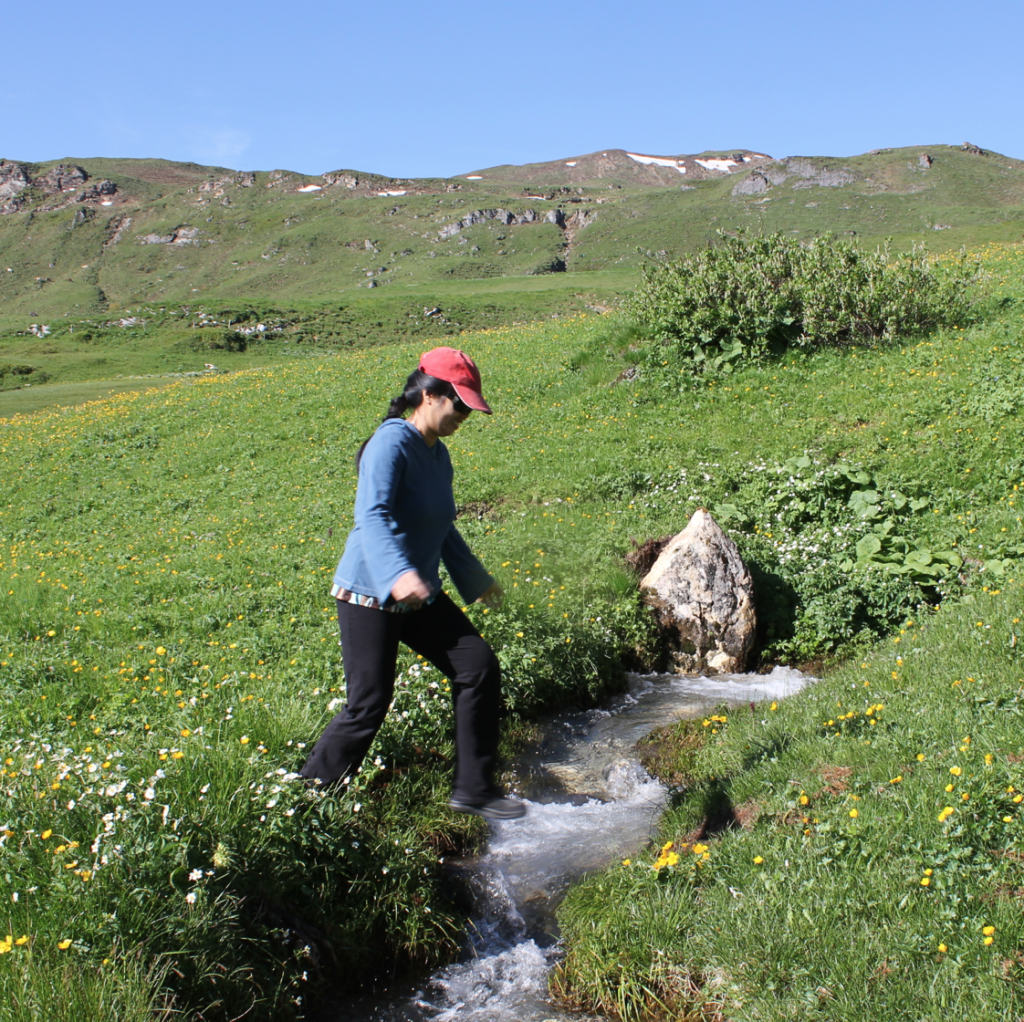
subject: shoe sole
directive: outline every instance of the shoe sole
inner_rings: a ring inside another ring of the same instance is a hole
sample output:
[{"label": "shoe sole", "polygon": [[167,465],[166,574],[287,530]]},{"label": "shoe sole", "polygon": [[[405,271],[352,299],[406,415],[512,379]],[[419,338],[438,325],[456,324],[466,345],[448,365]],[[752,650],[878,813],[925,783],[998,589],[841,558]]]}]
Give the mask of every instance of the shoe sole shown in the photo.
[{"label": "shoe sole", "polygon": [[495,810],[486,805],[478,806],[459,802],[451,801],[448,806],[453,810],[465,814],[475,815],[492,820],[506,820],[519,819],[526,815],[526,807],[521,803],[516,803],[516,809],[507,811]]}]

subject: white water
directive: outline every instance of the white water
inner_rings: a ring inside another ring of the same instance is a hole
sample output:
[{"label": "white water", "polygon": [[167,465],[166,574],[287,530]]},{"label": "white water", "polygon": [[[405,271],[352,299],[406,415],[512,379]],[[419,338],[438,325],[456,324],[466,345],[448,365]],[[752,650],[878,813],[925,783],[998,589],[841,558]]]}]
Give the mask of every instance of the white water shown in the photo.
[{"label": "white water", "polygon": [[635,743],[653,728],[698,715],[725,702],[735,707],[770,702],[796,693],[813,679],[789,668],[776,668],[770,675],[721,675],[711,678],[664,675],[632,676],[629,691],[596,711],[557,717],[548,724],[537,747],[519,765],[520,790],[527,798],[529,811],[525,819],[493,824],[485,852],[475,861],[456,864],[453,869],[472,894],[475,910],[465,958],[416,984],[394,987],[382,996],[336,1006],[322,1015],[324,1022],[588,1022],[588,1017],[558,1009],[547,997],[548,972],[559,956],[554,912],[569,885],[582,875],[638,851],[654,836],[668,793],[630,754]]}]

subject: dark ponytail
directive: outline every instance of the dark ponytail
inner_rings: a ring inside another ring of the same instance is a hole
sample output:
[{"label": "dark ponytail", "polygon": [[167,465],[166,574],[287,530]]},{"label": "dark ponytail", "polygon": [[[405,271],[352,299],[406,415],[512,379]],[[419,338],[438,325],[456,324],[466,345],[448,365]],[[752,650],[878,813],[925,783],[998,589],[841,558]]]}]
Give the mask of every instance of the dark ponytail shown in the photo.
[{"label": "dark ponytail", "polygon": [[[450,383],[430,375],[417,368],[408,376],[403,392],[392,400],[382,422],[392,419],[404,417],[408,411],[416,409],[422,402],[425,393],[451,397],[455,395],[454,389]],[[367,438],[360,447],[355,460],[357,471],[364,450],[370,438]]]}]

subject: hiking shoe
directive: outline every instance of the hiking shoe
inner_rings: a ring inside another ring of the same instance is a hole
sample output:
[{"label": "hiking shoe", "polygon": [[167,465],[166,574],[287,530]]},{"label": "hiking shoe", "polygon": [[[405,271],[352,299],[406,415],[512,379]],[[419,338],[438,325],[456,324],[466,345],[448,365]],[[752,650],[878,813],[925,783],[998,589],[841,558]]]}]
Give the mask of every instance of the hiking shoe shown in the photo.
[{"label": "hiking shoe", "polygon": [[526,806],[523,802],[513,799],[502,797],[498,797],[479,802],[467,802],[453,797],[449,803],[449,807],[457,812],[476,815],[492,820],[510,820],[523,817],[526,813]]}]

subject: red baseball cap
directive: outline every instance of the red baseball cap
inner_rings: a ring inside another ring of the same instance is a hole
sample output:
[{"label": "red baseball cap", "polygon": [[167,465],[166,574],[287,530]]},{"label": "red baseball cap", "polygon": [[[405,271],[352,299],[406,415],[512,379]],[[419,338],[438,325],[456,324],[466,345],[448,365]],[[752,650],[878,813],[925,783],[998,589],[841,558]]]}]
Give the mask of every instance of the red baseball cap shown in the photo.
[{"label": "red baseball cap", "polygon": [[482,394],[482,388],[480,372],[471,358],[460,350],[447,347],[438,347],[423,354],[418,368],[433,377],[449,382],[454,388],[459,398],[472,409],[492,415],[492,411]]}]

